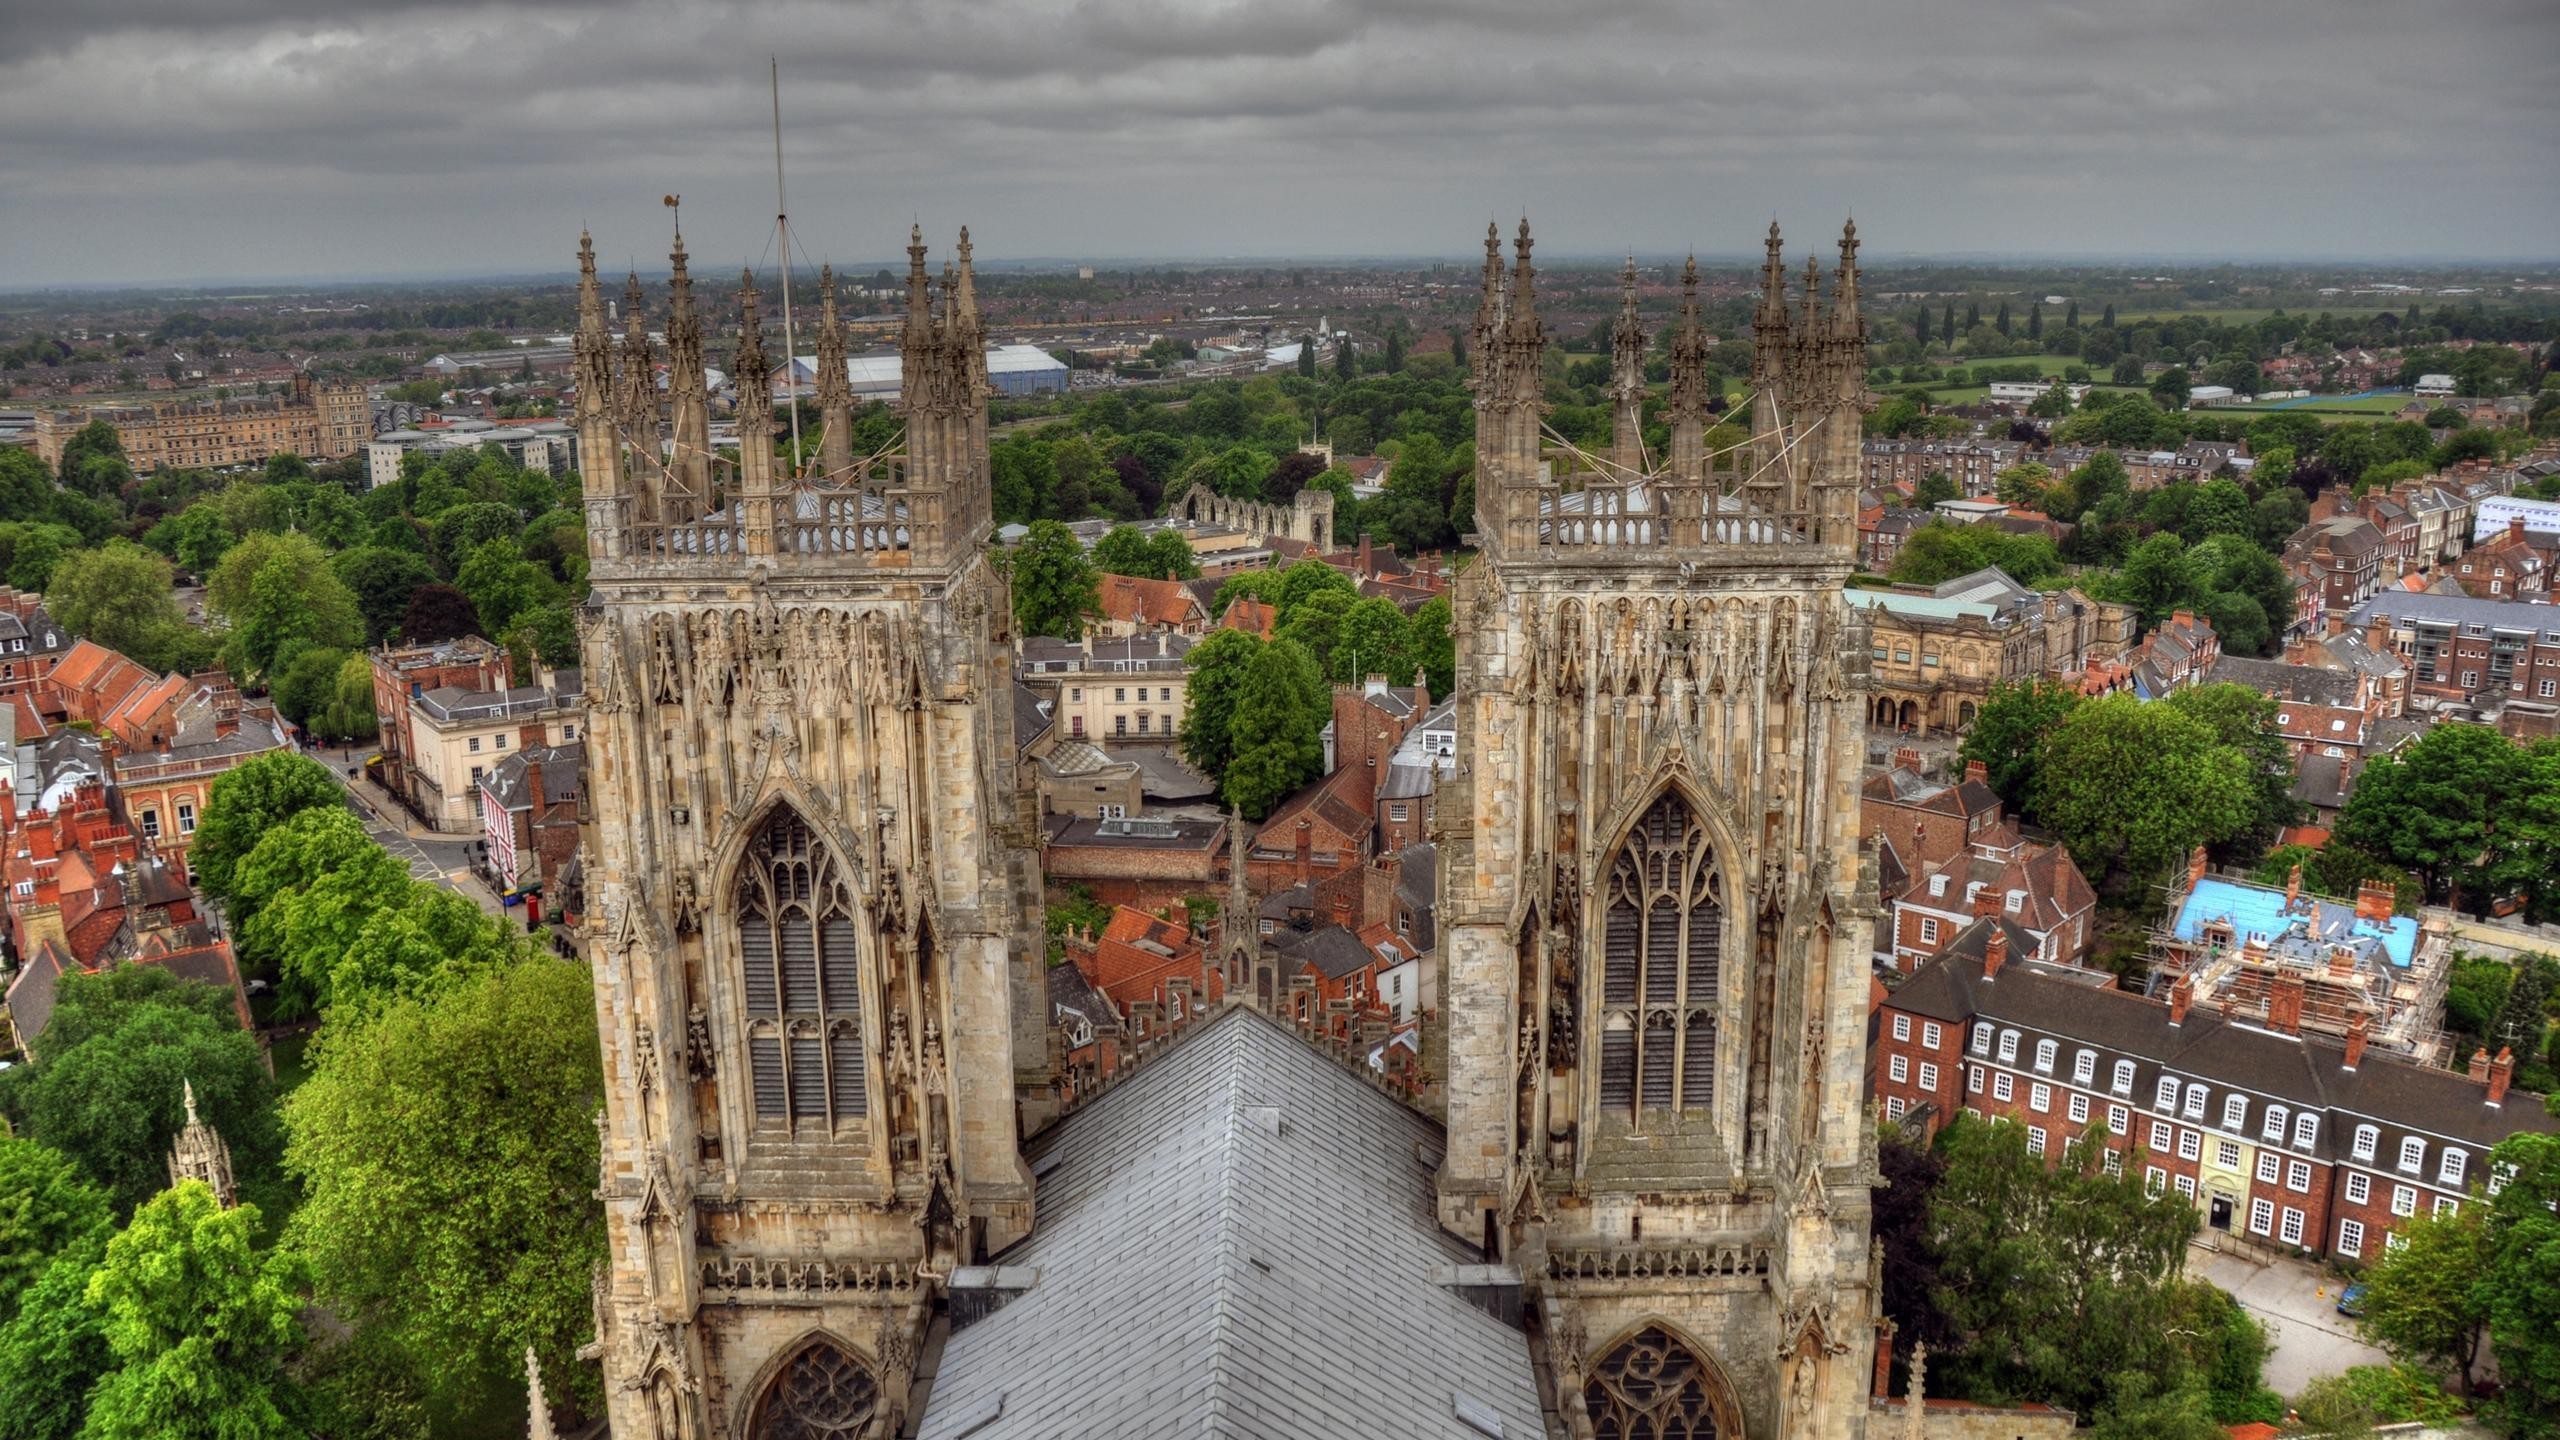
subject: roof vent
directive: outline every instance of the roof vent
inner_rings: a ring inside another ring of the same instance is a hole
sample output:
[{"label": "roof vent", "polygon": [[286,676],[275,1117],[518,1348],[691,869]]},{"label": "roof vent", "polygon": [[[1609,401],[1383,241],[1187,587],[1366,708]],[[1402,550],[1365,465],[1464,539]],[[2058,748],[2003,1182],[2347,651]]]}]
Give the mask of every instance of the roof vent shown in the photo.
[{"label": "roof vent", "polygon": [[1453,1396],[1453,1413],[1460,1422],[1479,1434],[1500,1440],[1505,1434],[1501,1416],[1489,1406],[1460,1391],[1454,1391]]}]

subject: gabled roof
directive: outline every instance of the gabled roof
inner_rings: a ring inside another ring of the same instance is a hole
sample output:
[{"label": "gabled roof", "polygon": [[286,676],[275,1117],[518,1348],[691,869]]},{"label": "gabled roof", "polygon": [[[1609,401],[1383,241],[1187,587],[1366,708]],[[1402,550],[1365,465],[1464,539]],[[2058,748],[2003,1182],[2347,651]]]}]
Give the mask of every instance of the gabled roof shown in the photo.
[{"label": "gabled roof", "polygon": [[1381,1436],[1482,1440],[1483,1432],[1457,1417],[1459,1397],[1499,1418],[1503,1435],[1545,1434],[1526,1338],[1441,1283],[1449,1269],[1482,1259],[1435,1225],[1428,1155],[1443,1145],[1440,1128],[1246,1008],[1208,1020],[1026,1149],[1039,1185],[1037,1229],[1002,1261],[1032,1275],[1030,1289],[948,1338],[919,1433],[926,1440],[1050,1440],[1084,1436],[1134,1440],[1229,1436],[1250,1440],[1366,1440]]},{"label": "gabled roof", "polygon": [[1179,626],[1197,621],[1206,622],[1205,608],[1183,582],[1106,573],[1096,575],[1098,591],[1097,612],[1112,621],[1141,625]]},{"label": "gabled roof", "polygon": [[1338,925],[1325,924],[1304,932],[1286,931],[1275,937],[1275,946],[1283,957],[1304,968],[1314,970],[1330,980],[1341,980],[1376,963],[1378,959],[1353,931]]}]

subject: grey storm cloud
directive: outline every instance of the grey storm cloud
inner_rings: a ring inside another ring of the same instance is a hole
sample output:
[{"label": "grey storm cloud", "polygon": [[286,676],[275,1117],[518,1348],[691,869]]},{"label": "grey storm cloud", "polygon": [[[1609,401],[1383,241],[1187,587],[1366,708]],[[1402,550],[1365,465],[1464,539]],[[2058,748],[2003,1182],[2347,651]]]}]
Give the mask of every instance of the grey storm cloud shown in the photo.
[{"label": "grey storm cloud", "polygon": [[987,259],[1466,254],[1486,215],[1531,212],[1550,252],[1745,252],[1771,213],[1812,234],[1854,211],[1874,251],[2546,257],[2560,216],[2560,9],[2547,0],[2454,0],[2430,9],[2352,0],[1740,4],[1717,0],[910,0],[470,4],[288,0],[0,1],[0,284],[201,277],[559,270],[584,222],[610,258],[663,251],[662,193],[683,192],[689,242],[706,261],[769,263],[774,241],[766,58],[781,64],[796,251],[858,264],[893,256],[911,217],[940,234],[969,222]]}]

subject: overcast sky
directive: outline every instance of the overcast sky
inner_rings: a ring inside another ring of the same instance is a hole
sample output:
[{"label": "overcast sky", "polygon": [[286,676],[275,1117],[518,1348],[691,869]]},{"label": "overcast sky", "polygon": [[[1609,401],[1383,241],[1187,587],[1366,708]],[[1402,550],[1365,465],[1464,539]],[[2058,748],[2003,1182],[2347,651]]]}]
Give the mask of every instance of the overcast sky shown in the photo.
[{"label": "overcast sky", "polygon": [[780,55],[796,251],[848,263],[893,257],[913,217],[940,243],[966,221],[985,259],[1470,254],[1486,217],[1529,210],[1547,253],[1746,253],[1773,212],[1809,239],[1853,210],[1872,253],[2027,252],[2546,257],[2560,245],[2560,5],[2551,0],[2089,0],[1790,0],[834,0],[456,3],[400,0],[0,0],[0,284],[565,270],[583,221],[610,263],[665,263],[664,192],[682,191],[691,249],[706,268],[768,263],[773,205],[766,57]]}]

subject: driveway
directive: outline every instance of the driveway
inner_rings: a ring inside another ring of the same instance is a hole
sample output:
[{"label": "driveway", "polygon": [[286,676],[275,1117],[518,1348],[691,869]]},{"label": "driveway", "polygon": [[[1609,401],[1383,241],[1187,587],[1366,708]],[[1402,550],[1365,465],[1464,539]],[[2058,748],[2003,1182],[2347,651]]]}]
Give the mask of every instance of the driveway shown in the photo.
[{"label": "driveway", "polygon": [[404,863],[411,878],[456,892],[493,914],[507,914],[494,893],[472,869],[472,840],[468,837],[448,837],[423,829],[362,779],[351,779],[346,772],[352,762],[351,752],[323,750],[311,754],[330,768],[372,836],[392,856]]},{"label": "driveway", "polygon": [[2291,1261],[2262,1262],[2191,1245],[2186,1270],[2233,1294],[2244,1308],[2264,1325],[2273,1347],[2264,1367],[2264,1382],[2288,1399],[2299,1394],[2310,1382],[2357,1365],[2389,1363],[2386,1353],[2360,1339],[2352,1320],[2334,1311],[2341,1281],[2308,1264]]}]

